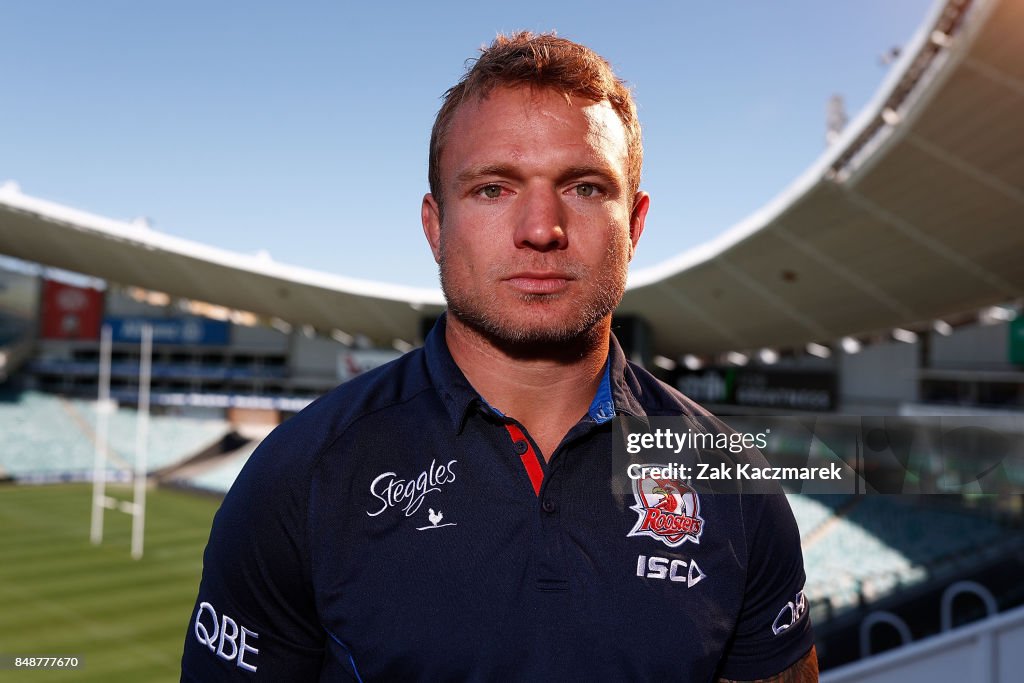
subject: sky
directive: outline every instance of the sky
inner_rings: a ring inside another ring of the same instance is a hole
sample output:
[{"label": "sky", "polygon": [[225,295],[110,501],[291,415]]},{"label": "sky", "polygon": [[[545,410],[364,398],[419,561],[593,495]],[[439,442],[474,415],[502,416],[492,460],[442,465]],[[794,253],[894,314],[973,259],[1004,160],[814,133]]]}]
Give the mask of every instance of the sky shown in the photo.
[{"label": "sky", "polygon": [[644,131],[645,161],[642,185],[653,201],[633,268],[650,266],[714,238],[774,198],[823,152],[827,101],[842,94],[851,121],[876,91],[889,70],[880,57],[895,46],[905,45],[928,12],[933,0],[822,0],[616,3],[554,3],[531,0],[500,4],[457,2],[325,2],[71,0],[0,1],[0,181],[17,181],[23,193],[115,219],[147,218],[154,230],[242,253],[268,252],[275,261],[345,276],[425,287],[437,286],[436,268],[418,222],[426,182],[427,142],[440,97],[463,73],[466,61],[499,32],[550,31],[588,45],[607,58],[633,89]]}]

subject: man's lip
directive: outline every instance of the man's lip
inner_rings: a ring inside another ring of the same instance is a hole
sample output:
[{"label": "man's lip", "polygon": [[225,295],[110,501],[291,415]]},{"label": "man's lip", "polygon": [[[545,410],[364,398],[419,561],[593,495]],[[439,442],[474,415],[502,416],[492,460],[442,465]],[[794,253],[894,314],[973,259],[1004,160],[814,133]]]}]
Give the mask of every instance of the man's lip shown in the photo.
[{"label": "man's lip", "polygon": [[553,279],[568,280],[575,279],[570,275],[560,271],[522,271],[510,275],[505,279]]},{"label": "man's lip", "polygon": [[561,292],[573,278],[569,274],[558,272],[539,272],[529,271],[514,274],[505,278],[505,282],[514,288],[523,292],[539,294]]}]

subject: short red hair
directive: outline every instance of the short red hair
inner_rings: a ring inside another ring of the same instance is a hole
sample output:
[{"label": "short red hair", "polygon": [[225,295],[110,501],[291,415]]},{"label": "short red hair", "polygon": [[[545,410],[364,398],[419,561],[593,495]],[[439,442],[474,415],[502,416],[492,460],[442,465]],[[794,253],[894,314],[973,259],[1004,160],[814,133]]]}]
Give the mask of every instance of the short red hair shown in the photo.
[{"label": "short red hair", "polygon": [[526,86],[552,89],[568,97],[580,97],[596,102],[608,101],[622,122],[625,129],[627,148],[627,164],[626,175],[631,198],[639,189],[643,152],[640,126],[631,92],[622,80],[616,77],[609,63],[591,49],[551,33],[539,34],[523,31],[509,36],[499,34],[490,46],[481,50],[481,54],[458,83],[447,91],[433,126],[430,143],[428,173],[430,190],[440,208],[442,204],[440,170],[440,158],[447,132],[455,113],[461,104],[471,98],[483,99],[497,86],[507,87]]}]

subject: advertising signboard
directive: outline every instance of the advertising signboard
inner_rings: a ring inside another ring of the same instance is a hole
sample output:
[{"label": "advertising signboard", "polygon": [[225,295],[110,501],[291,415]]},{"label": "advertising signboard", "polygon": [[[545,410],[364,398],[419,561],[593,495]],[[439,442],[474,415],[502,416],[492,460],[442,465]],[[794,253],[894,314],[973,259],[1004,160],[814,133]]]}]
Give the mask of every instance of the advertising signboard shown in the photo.
[{"label": "advertising signboard", "polygon": [[1009,332],[1009,359],[1011,363],[1024,366],[1024,316],[1019,316],[1008,324]]},{"label": "advertising signboard", "polygon": [[689,397],[701,403],[732,405],[801,411],[832,411],[836,409],[837,383],[835,373],[787,370],[761,367],[710,367],[694,372],[683,372],[676,378],[676,387]]},{"label": "advertising signboard", "polygon": [[98,340],[103,310],[103,292],[95,289],[80,287],[52,280],[43,280],[42,314],[40,334],[43,339],[78,340]]},{"label": "advertising signboard", "polygon": [[158,345],[203,346],[224,346],[230,342],[230,322],[195,317],[179,318],[119,317],[107,317],[103,322],[111,327],[113,343],[140,343],[142,326],[147,323],[153,326],[153,344]]}]

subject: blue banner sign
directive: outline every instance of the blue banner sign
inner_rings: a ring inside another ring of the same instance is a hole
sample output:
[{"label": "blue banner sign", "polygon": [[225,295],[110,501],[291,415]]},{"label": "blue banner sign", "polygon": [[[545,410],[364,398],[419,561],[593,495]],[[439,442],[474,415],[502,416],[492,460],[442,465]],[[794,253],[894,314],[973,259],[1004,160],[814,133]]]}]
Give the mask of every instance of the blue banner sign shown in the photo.
[{"label": "blue banner sign", "polygon": [[134,317],[117,318],[109,317],[104,319],[104,325],[110,325],[112,332],[112,342],[117,343],[140,343],[142,327],[147,323],[153,326],[153,345],[212,346],[222,346],[230,343],[230,326],[229,322],[200,318],[156,318]]}]

